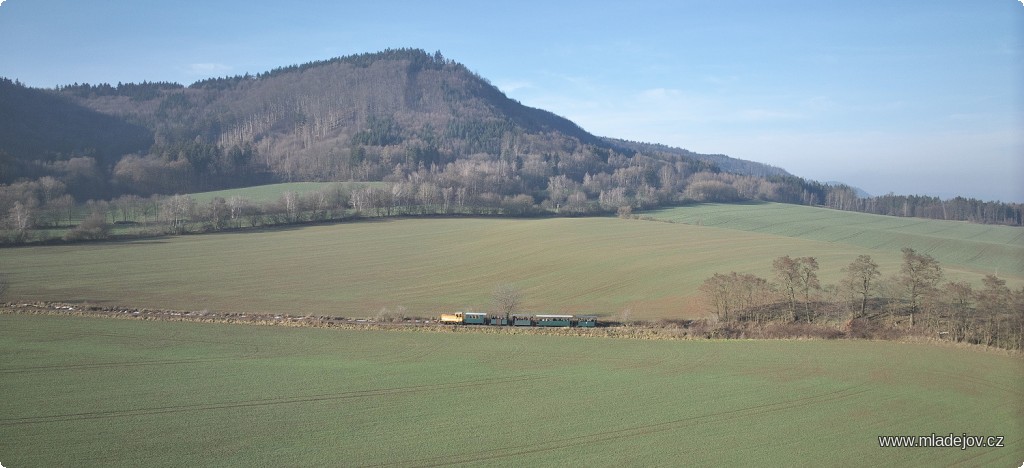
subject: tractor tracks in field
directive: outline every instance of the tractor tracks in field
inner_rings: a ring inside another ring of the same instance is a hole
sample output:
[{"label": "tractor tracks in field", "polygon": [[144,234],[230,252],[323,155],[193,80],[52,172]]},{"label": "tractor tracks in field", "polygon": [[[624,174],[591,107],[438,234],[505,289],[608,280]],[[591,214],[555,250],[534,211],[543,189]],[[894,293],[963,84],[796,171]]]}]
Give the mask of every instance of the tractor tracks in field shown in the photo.
[{"label": "tractor tracks in field", "polygon": [[444,391],[540,380],[550,377],[539,375],[524,375],[515,377],[474,379],[456,382],[403,386],[312,395],[266,398],[225,402],[159,406],[124,410],[111,410],[9,418],[0,418],[0,425],[12,426],[47,423],[61,423],[88,420],[170,414],[230,409],[264,407],[291,404],[323,402],[438,391]]},{"label": "tractor tracks in field", "polygon": [[[90,338],[115,338],[127,342],[164,342],[209,344],[244,347],[253,345],[247,342],[239,342],[185,338],[174,336],[162,336],[157,338],[141,335],[93,331],[79,331],[57,332],[48,331],[45,338],[35,339],[34,342],[56,342]],[[39,331],[30,329],[7,329],[4,333],[18,333],[24,336],[37,336]]]},{"label": "tractor tracks in field", "polygon": [[30,366],[11,368],[0,368],[0,375],[52,371],[79,370],[102,369],[123,369],[135,367],[197,364],[217,362],[232,361],[243,359],[257,359],[254,357],[222,357],[218,358],[207,358],[139,361],[131,361],[60,365]]},{"label": "tractor tracks in field", "polygon": [[984,387],[1000,392],[1013,397],[1024,397],[1024,385],[1020,388],[1013,388],[1012,386],[980,377],[958,373],[935,370],[927,370],[922,372],[954,381],[958,380],[966,384]]},{"label": "tractor tracks in field", "polygon": [[484,450],[465,454],[424,458],[382,464],[364,465],[369,467],[400,466],[428,467],[481,462],[540,453],[590,444],[619,441],[626,439],[688,428],[705,423],[718,422],[829,403],[864,394],[870,391],[866,382],[840,389],[793,399],[698,415],[666,421],[586,434],[578,436],[550,439],[542,443]]}]

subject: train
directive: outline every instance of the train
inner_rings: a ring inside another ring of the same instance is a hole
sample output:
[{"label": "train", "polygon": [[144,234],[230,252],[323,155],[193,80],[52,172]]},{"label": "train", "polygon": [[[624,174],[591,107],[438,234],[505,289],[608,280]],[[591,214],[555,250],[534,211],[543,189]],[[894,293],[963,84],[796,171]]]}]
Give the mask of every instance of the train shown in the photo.
[{"label": "train", "polygon": [[441,314],[440,319],[441,324],[465,325],[506,326],[535,327],[569,327],[592,328],[598,326],[597,316],[591,315],[579,315],[525,314],[513,314],[509,317],[478,312],[457,312],[452,314],[447,313]]}]

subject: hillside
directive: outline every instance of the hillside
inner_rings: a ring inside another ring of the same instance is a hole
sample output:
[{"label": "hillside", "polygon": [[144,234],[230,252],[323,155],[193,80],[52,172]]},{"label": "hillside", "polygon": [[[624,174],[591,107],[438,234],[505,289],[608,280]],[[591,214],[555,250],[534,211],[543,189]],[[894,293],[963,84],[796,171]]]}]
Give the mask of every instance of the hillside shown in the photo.
[{"label": "hillside", "polygon": [[1018,225],[1024,222],[1024,206],[957,199],[950,203],[927,197],[887,196],[864,201],[851,187],[823,184],[795,177],[782,169],[720,155],[698,154],[678,148],[594,136],[565,118],[518,103],[460,63],[416,49],[397,49],[283,67],[265,73],[205,80],[186,86],[174,83],[74,84],[53,90],[35,90],[6,79],[0,97],[0,168],[0,217],[19,210],[3,223],[19,232],[0,236],[23,240],[36,219],[56,219],[67,203],[65,192],[78,201],[196,192],[281,182],[314,181],[382,181],[407,183],[406,188],[429,198],[442,197],[475,209],[527,205],[533,210],[573,216],[699,202],[764,200],[906,216],[924,216]]},{"label": "hillside", "polygon": [[[177,193],[283,181],[374,180],[406,178],[415,173],[440,185],[468,189],[467,197],[530,195],[538,202],[548,197],[554,205],[564,204],[571,194],[582,191],[593,201],[604,189],[621,188],[614,203],[657,204],[681,195],[687,176],[702,171],[733,171],[743,174],[765,173],[754,163],[599,138],[562,117],[517,103],[463,65],[421,50],[402,49],[337,58],[276,69],[265,73],[200,81],[187,87],[172,82],[107,85],[74,84],[53,90],[33,90],[10,84],[9,99],[0,100],[0,114],[11,120],[25,120],[33,125],[7,126],[0,136],[0,146],[10,163],[27,169],[0,173],[0,183],[49,175],[62,180],[84,198],[125,194]],[[69,159],[76,156],[93,157],[102,180],[79,184],[46,165],[48,161]],[[112,145],[89,145],[93,138],[71,125],[51,123],[45,115],[99,115],[91,120],[94,132]],[[563,176],[565,196],[549,194],[550,178]],[[460,182],[473,174],[491,178],[485,184]],[[64,141],[73,141],[91,149],[84,153]],[[595,179],[581,191],[590,174]],[[46,131],[44,139],[31,134]],[[33,120],[32,111],[44,115]]]},{"label": "hillside", "polygon": [[[615,146],[646,154],[664,154],[687,159],[693,159],[705,162],[714,166],[725,172],[758,177],[768,177],[772,176],[783,177],[792,175],[784,169],[762,163],[734,158],[720,154],[706,154],[696,153],[685,149],[672,147],[666,145],[631,141],[613,138],[603,138],[608,142]],[[830,183],[830,185],[840,185],[837,183]]]},{"label": "hillside", "polygon": [[911,219],[774,203],[751,203],[747,204],[709,204],[654,210],[643,215],[677,223],[817,241],[852,247],[898,253],[901,248],[908,247],[933,256],[943,263],[969,267],[983,273],[1014,276],[1024,278],[1024,229],[1007,226],[984,225],[950,221]]},{"label": "hillside", "polygon": [[106,180],[96,180],[95,172],[107,170],[115,165],[123,154],[147,151],[153,143],[153,132],[146,128],[129,123],[120,118],[99,112],[77,104],[71,99],[46,91],[27,88],[10,80],[0,78],[0,183],[8,183],[21,178],[34,178],[51,174],[73,181],[77,180],[79,185],[102,183]]},{"label": "hillside", "polygon": [[[125,134],[122,128],[129,125],[147,128],[149,141],[141,145],[110,134],[107,139],[124,143],[117,147],[98,147],[92,153],[123,191],[167,193],[245,184],[245,175],[269,173],[279,180],[378,180],[393,173],[397,164],[407,172],[448,164],[478,154],[489,160],[511,160],[529,155],[556,157],[576,153],[590,155],[574,173],[601,172],[596,163],[615,149],[564,118],[515,102],[461,64],[421,51],[404,49],[345,57],[276,69],[267,73],[201,81],[187,87],[171,83],[64,86],[55,92],[15,87],[0,104],[0,114],[11,120],[33,116],[29,109],[41,109],[45,115],[103,115],[94,123],[115,134]],[[71,158],[76,148],[62,143],[70,139],[89,145],[75,127],[29,118],[23,126],[8,125],[0,136],[0,148],[25,167],[58,157]],[[6,172],[0,183],[13,182],[18,174]],[[33,138],[32,130],[49,132],[46,139]],[[121,160],[129,152],[140,156]]]}]

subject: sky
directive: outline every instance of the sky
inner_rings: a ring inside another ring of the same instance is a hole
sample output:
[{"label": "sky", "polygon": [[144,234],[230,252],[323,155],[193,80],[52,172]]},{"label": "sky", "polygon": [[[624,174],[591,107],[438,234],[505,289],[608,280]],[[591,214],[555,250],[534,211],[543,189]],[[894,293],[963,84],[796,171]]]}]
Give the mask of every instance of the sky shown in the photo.
[{"label": "sky", "polygon": [[205,78],[259,73],[273,68],[389,48],[420,48],[460,62],[518,101],[569,118],[593,134],[715,153],[775,165],[803,178],[849,183],[875,195],[892,193],[1024,202],[1024,0],[778,1],[687,0],[579,1],[318,1],[0,0],[0,75],[40,89],[69,84],[168,81],[189,84]]}]

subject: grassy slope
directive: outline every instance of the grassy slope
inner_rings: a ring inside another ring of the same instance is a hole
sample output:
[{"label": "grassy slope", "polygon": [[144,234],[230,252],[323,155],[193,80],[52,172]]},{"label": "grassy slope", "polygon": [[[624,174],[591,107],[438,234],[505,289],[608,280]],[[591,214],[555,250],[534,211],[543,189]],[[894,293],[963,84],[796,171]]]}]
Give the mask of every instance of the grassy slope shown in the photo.
[{"label": "grassy slope", "polygon": [[322,190],[336,187],[350,190],[367,186],[384,186],[388,184],[381,182],[291,182],[223,190],[190,194],[191,197],[201,204],[208,203],[216,197],[227,199],[236,196],[243,197],[254,203],[261,204],[278,201],[286,191],[291,191],[301,195]]},{"label": "grassy slope", "polygon": [[[359,188],[370,186],[389,186],[384,182],[291,182],[212,191],[186,194],[202,206],[208,205],[215,197],[220,197],[226,200],[236,196],[241,197],[252,203],[261,205],[273,203],[279,201],[285,192],[291,191],[300,195],[304,195],[326,189],[338,188],[349,191]],[[141,232],[147,230],[146,226],[126,225],[113,225],[111,231],[114,235],[137,235]],[[70,222],[74,225],[81,223],[91,212],[91,208],[84,204],[79,204],[73,207]],[[39,229],[34,234],[43,239],[61,238],[69,231],[65,226],[60,228]],[[142,222],[150,222],[156,220],[136,218],[127,221]],[[60,222],[65,225],[68,220],[62,217]],[[158,214],[154,212],[149,215],[155,218]],[[123,221],[119,216],[113,221]]]},{"label": "grassy slope", "polygon": [[1024,229],[1017,227],[975,224],[963,222],[903,218],[848,212],[812,207],[772,203],[751,204],[708,204],[652,211],[643,214],[659,219],[682,223],[761,233],[848,245],[876,250],[898,251],[905,246],[933,256],[944,264],[967,266],[982,272],[1024,277]]},{"label": "grassy slope", "polygon": [[[129,242],[5,249],[0,250],[0,270],[11,274],[11,298],[92,302],[149,307],[344,315],[352,317],[372,316],[385,307],[393,311],[403,307],[411,314],[429,317],[448,310],[487,307],[492,289],[500,283],[516,283],[524,289],[526,310],[615,316],[628,308],[633,318],[679,317],[692,318],[703,314],[693,303],[698,284],[715,272],[742,271],[769,276],[771,259],[780,255],[817,256],[825,282],[838,281],[841,269],[859,254],[872,254],[887,275],[898,270],[900,252],[726,229],[606,218],[573,219],[401,219],[243,233],[214,234]],[[946,264],[947,276],[979,282],[978,272]],[[1022,277],[1010,277],[1011,285],[1020,285]]]},{"label": "grassy slope", "polygon": [[[376,465],[425,466],[462,462],[574,466],[666,465],[789,466],[857,465],[928,466],[955,464],[1014,466],[1024,458],[1022,360],[1018,357],[927,345],[852,341],[729,341],[655,342],[578,337],[354,331],[56,317],[0,315],[0,455],[5,466],[275,466]],[[1006,436],[1006,449],[880,449],[877,435],[962,434]]]}]

